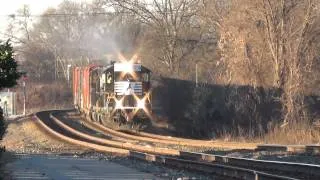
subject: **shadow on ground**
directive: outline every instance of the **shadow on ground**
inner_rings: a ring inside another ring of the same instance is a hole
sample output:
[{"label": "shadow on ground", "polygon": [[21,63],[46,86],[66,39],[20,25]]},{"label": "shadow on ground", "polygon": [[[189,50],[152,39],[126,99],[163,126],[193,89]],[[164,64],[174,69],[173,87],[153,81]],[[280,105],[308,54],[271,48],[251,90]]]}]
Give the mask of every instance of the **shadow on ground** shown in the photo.
[{"label": "shadow on ground", "polygon": [[13,152],[4,152],[4,147],[1,147],[0,150],[0,180],[5,179],[12,179],[10,178],[12,173],[12,172],[7,171],[5,168],[6,164],[13,162],[16,160],[16,157]]}]

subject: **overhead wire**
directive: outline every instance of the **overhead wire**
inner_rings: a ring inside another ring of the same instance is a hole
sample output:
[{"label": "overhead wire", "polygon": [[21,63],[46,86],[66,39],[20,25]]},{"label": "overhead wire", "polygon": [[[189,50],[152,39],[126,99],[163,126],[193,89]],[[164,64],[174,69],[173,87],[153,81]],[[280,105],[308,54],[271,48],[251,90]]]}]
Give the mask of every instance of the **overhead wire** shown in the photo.
[{"label": "overhead wire", "polygon": [[5,14],[0,15],[2,17],[9,17],[13,18],[18,17],[49,17],[70,16],[89,16],[106,15],[123,14],[133,14],[129,12],[100,12],[84,13],[78,12],[80,13],[63,13],[45,14],[33,14],[29,15],[17,14],[11,14],[3,15]]},{"label": "overhead wire", "polygon": [[[52,13],[34,14],[30,14],[26,15],[20,14],[0,14],[0,17],[4,17],[13,18],[17,17],[21,18],[30,17],[57,17],[74,16],[91,16],[106,15],[110,15],[125,14],[132,15],[136,13],[129,11],[124,11],[118,12],[120,11],[116,11],[114,12],[87,12],[69,13]],[[179,12],[181,10],[172,10],[168,12],[165,13],[170,14],[171,12],[171,14]],[[159,11],[154,11],[157,12],[162,13]]]}]

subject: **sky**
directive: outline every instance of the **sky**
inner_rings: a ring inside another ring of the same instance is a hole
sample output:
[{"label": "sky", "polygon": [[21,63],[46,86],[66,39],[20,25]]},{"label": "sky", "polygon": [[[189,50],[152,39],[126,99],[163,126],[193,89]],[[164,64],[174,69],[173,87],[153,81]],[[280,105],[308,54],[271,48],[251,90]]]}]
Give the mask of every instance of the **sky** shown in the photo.
[{"label": "sky", "polygon": [[[16,14],[16,11],[21,8],[25,5],[29,5],[31,13],[31,14],[35,14],[38,15],[43,13],[47,8],[52,7],[56,7],[64,0],[2,0],[3,2],[1,3],[0,10],[0,34],[5,32],[7,25],[7,23],[8,15],[12,14]],[[79,2],[89,2],[92,0],[74,0],[72,1]],[[1,34],[0,35],[1,38]]]},{"label": "sky", "polygon": [[0,13],[2,16],[5,15],[12,14],[14,13],[25,4],[30,6],[31,12],[36,13],[34,14],[39,14],[49,7],[55,7],[64,0],[5,0],[5,4],[4,2],[0,7]]}]

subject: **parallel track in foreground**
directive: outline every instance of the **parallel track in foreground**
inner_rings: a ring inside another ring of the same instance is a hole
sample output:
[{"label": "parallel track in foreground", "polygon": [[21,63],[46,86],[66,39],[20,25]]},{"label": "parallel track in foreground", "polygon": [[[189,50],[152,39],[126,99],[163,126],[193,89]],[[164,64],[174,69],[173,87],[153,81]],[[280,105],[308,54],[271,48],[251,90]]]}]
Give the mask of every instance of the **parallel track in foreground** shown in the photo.
[{"label": "parallel track in foreground", "polygon": [[185,168],[189,169],[231,178],[244,179],[295,179],[291,177],[297,177],[303,179],[320,179],[320,166],[307,164],[281,162],[269,161],[259,161],[250,159],[236,158],[206,154],[179,151],[175,150],[150,148],[127,144],[127,146],[123,146],[123,142],[110,141],[104,141],[100,138],[94,137],[87,134],[85,135],[78,131],[69,127],[53,115],[61,111],[45,111],[34,114],[35,115],[40,126],[52,135],[70,143],[75,144],[98,151],[110,153],[122,156],[127,156],[138,159],[180,168]]}]

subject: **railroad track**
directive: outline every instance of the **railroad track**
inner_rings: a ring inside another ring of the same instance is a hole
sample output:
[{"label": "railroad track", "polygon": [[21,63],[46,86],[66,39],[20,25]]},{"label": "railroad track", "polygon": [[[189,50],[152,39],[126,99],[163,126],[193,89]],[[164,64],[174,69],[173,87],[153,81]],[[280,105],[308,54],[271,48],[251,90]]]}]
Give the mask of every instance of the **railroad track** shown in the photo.
[{"label": "railroad track", "polygon": [[133,131],[129,131],[129,133],[120,132],[104,126],[98,123],[91,121],[87,119],[85,121],[85,125],[92,129],[99,132],[103,134],[108,134],[124,138],[128,140],[144,141],[147,142],[164,144],[171,145],[184,146],[206,148],[214,148],[234,150],[244,150],[267,151],[276,151],[297,152],[320,153],[320,145],[289,145],[267,144],[247,143],[223,142],[219,141],[201,140],[197,140],[167,136],[153,134],[149,133]]},{"label": "railroad track", "polygon": [[120,132],[104,126],[98,123],[92,122],[90,120],[86,120],[85,125],[96,130],[103,134],[109,134],[127,139],[141,141],[155,143],[166,144],[168,145],[187,146],[205,148],[216,148],[235,149],[255,150],[258,144],[254,143],[244,143],[230,142],[226,142],[206,140],[198,140],[179,138],[164,136],[158,135],[154,135],[147,133],[138,133],[132,132],[128,133]]},{"label": "railroad track", "polygon": [[[302,179],[320,179],[320,166],[307,164],[255,160],[240,158],[235,158],[199,153],[179,151],[171,149],[151,147],[148,147],[100,138],[81,132],[67,125],[61,121],[55,116],[59,111],[45,111],[34,114],[36,115],[38,124],[52,135],[70,143],[75,144],[98,151],[110,153],[122,156],[127,156],[138,159],[180,168],[185,168],[226,177],[230,178],[245,179],[295,179],[294,177]],[[155,139],[155,141],[164,141],[164,139]],[[146,137],[140,137],[140,141]]]},{"label": "railroad track", "polygon": [[121,156],[125,156],[129,155],[129,150],[127,150],[120,148],[109,147],[99,144],[93,142],[77,136],[69,132],[61,127],[57,124],[50,118],[50,114],[59,111],[45,111],[41,112],[35,113],[35,116],[41,128],[42,128],[46,131],[52,136],[60,139],[66,142],[73,144],[79,145],[83,147],[90,148],[101,152],[110,153]]}]

